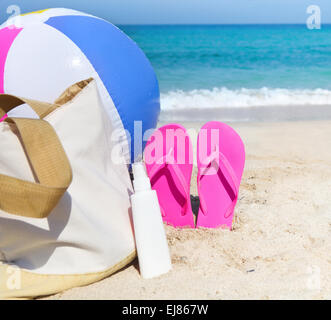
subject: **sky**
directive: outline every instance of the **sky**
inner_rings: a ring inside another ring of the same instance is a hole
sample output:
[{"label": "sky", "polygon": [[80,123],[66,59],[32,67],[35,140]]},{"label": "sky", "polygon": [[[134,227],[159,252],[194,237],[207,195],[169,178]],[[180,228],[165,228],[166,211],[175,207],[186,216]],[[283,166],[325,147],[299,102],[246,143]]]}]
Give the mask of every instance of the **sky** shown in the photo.
[{"label": "sky", "polygon": [[6,12],[9,5],[18,5],[23,13],[47,8],[62,7],[74,9],[89,13],[106,19],[115,24],[226,24],[267,23],[306,23],[308,15],[306,12],[308,5],[318,5],[321,10],[321,23],[331,23],[331,0],[0,0],[0,23],[3,23],[11,15]]}]

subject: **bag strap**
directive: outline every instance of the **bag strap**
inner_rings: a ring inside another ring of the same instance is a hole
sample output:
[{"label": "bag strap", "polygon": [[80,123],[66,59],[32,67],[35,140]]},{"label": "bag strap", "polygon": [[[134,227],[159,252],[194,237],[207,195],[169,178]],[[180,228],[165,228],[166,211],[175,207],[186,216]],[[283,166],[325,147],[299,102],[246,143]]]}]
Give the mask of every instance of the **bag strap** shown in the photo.
[{"label": "bag strap", "polygon": [[0,118],[4,117],[10,110],[14,109],[14,108],[26,103],[27,104],[34,110],[39,117],[41,119],[42,119],[53,111],[59,107],[59,105],[42,102],[37,101],[18,97],[11,95],[6,94],[2,94],[0,99]]},{"label": "bag strap", "polygon": [[[46,121],[39,119],[13,118],[7,118],[4,121],[15,127],[35,177],[36,182],[32,182],[19,179],[0,174],[0,209],[14,215],[33,218],[44,218],[48,216],[58,203],[71,183],[72,179],[72,170],[68,159],[61,143],[53,127]],[[6,113],[23,103],[28,103],[39,116],[43,117],[57,108],[58,106],[26,99],[23,99],[7,95],[0,95],[0,115],[4,112]]]}]

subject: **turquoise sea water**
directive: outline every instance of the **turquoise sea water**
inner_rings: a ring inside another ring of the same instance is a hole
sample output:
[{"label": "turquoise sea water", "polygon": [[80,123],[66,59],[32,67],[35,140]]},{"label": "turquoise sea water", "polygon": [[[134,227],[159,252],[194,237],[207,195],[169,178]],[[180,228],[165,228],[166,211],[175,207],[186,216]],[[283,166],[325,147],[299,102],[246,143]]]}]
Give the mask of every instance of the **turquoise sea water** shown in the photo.
[{"label": "turquoise sea water", "polygon": [[304,25],[226,25],[194,26],[118,26],[139,44],[147,55],[156,71],[160,85],[162,109],[209,108],[240,107],[286,105],[320,105],[331,104],[331,25],[323,25],[321,30],[310,30]]}]

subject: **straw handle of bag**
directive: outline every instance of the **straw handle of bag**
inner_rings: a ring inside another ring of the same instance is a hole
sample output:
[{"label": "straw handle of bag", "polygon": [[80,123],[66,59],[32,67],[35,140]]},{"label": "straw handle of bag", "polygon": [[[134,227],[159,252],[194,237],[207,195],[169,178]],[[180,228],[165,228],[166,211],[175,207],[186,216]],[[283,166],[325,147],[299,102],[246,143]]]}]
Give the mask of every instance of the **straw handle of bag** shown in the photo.
[{"label": "straw handle of bag", "polygon": [[[44,218],[48,216],[58,203],[71,183],[72,179],[72,170],[68,159],[61,143],[56,133],[53,128],[48,122],[38,119],[14,118],[6,118],[6,122],[16,127],[19,136],[29,162],[37,182],[32,182],[19,179],[0,174],[0,209],[11,214],[33,218]],[[0,115],[9,111],[22,103],[28,103],[40,117],[43,117],[57,108],[57,106],[19,98],[7,95],[0,95]]]},{"label": "straw handle of bag", "polygon": [[10,111],[16,107],[26,103],[27,104],[34,110],[39,117],[41,119],[42,119],[57,108],[59,107],[58,105],[41,102],[34,100],[22,98],[11,95],[6,94],[2,94],[1,96],[0,94],[0,118],[1,118]]}]

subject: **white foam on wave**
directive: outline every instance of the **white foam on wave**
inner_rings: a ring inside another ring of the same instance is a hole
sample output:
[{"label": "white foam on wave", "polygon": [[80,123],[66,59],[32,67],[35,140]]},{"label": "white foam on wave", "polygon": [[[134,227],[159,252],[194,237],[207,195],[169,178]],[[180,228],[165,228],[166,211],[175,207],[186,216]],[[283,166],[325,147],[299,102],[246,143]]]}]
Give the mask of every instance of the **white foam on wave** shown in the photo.
[{"label": "white foam on wave", "polygon": [[331,91],[324,89],[273,89],[269,88],[253,89],[249,89],[243,88],[235,90],[230,90],[224,87],[222,88],[215,88],[211,90],[203,89],[188,91],[183,91],[179,90],[161,94],[161,107],[163,111],[194,109],[205,109],[242,107],[280,106],[299,105],[331,105]]}]

